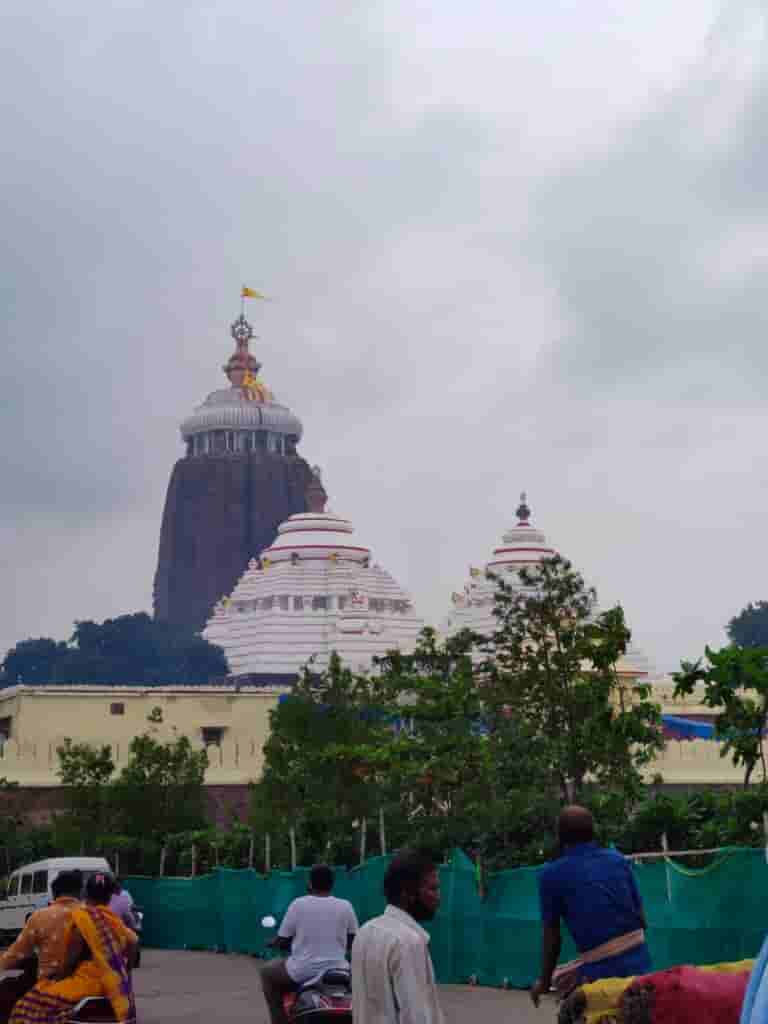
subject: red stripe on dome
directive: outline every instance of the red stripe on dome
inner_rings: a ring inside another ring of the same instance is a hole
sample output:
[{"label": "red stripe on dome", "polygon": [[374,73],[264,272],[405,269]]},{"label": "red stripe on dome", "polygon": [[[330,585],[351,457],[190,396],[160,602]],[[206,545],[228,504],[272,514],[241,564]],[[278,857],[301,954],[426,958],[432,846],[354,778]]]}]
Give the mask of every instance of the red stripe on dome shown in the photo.
[{"label": "red stripe on dome", "polygon": [[510,547],[506,548],[495,549],[493,553],[494,555],[503,554],[508,552],[515,553],[534,553],[553,554],[555,553],[554,549],[540,548],[527,548]]},{"label": "red stripe on dome", "polygon": [[266,550],[262,553],[262,557],[269,555],[269,552],[280,551],[288,551],[306,549],[316,550],[321,549],[351,551],[356,551],[366,553],[370,553],[370,549],[360,547],[338,544],[332,545],[312,544],[306,545],[288,545],[277,547],[272,547]]}]

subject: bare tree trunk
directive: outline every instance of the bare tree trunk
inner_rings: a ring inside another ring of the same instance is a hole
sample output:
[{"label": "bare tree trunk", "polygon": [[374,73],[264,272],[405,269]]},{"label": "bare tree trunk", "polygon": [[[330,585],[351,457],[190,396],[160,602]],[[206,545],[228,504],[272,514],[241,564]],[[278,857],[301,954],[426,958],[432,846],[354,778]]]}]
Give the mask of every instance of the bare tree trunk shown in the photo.
[{"label": "bare tree trunk", "polygon": [[379,833],[381,854],[386,856],[387,852],[384,811],[383,807],[380,807],[379,812]]},{"label": "bare tree trunk", "polygon": [[160,877],[164,877],[165,873],[166,857],[166,847],[164,844],[161,849],[160,862],[159,873]]},{"label": "bare tree trunk", "polygon": [[291,870],[295,872],[297,865],[296,837],[295,829],[292,825],[289,829],[290,850],[291,862]]},{"label": "bare tree trunk", "polygon": [[255,838],[253,833],[251,833],[249,845],[248,864],[249,869],[253,869],[254,865],[255,845]]},{"label": "bare tree trunk", "polygon": [[271,836],[268,832],[265,836],[265,873],[269,874],[271,870]]},{"label": "bare tree trunk", "polygon": [[191,850],[191,876],[196,878],[197,870],[197,845],[193,843]]},{"label": "bare tree trunk", "polygon": [[360,865],[364,864],[366,855],[367,831],[367,820],[364,816],[361,821],[360,834]]}]

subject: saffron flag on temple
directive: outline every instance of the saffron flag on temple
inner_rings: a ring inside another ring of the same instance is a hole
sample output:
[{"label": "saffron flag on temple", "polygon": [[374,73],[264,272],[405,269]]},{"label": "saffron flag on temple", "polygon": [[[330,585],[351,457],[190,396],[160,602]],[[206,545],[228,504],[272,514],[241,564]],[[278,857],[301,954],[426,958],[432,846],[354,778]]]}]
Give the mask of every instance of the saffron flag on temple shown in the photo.
[{"label": "saffron flag on temple", "polygon": [[246,286],[243,285],[241,295],[244,298],[251,298],[260,299],[265,301],[269,301],[268,297],[257,291]]}]

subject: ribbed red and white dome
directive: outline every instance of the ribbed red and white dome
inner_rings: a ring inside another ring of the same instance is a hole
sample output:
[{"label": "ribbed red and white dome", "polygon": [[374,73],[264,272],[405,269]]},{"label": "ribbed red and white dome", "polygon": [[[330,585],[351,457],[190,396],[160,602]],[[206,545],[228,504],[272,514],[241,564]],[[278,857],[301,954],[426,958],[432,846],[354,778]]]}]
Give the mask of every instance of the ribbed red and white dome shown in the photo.
[{"label": "ribbed red and white dome", "polygon": [[415,612],[411,598],[385,569],[371,562],[371,548],[356,541],[352,522],[324,511],[293,515],[279,527],[277,539],[258,561],[252,560],[230,596],[220,600],[203,633],[207,640],[224,648],[232,675],[252,675],[274,683],[297,676],[311,660],[313,672],[325,669],[334,650],[348,667],[356,671],[369,671],[374,657],[396,649],[410,654],[425,623]]}]

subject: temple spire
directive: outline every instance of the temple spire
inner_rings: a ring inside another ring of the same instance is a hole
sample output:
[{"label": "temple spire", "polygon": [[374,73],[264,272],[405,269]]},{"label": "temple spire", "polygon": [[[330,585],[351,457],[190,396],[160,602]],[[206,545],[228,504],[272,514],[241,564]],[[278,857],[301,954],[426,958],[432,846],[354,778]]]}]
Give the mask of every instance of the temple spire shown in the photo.
[{"label": "temple spire", "polygon": [[525,526],[530,525],[529,522],[531,514],[531,511],[527,503],[527,496],[525,491],[522,491],[520,497],[520,503],[516,511],[519,526]]}]

